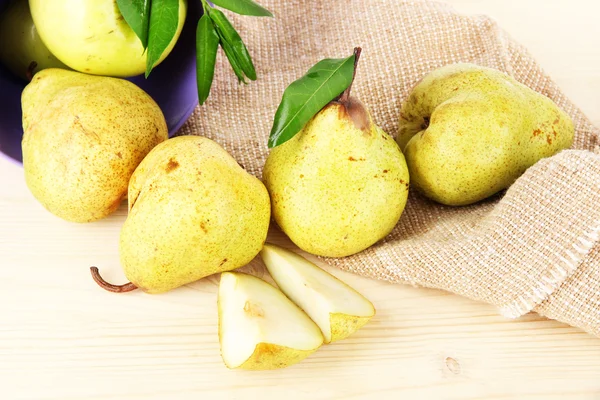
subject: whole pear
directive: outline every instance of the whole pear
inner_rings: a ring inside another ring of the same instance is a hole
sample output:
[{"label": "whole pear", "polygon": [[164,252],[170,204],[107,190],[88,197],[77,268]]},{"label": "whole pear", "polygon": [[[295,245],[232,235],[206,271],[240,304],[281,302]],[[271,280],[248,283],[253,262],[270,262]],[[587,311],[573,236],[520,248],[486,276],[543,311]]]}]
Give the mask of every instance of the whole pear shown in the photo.
[{"label": "whole pear", "polygon": [[[115,0],[29,0],[32,16],[42,40],[53,54],[64,63],[75,70],[90,74],[120,77],[129,77],[141,74],[145,71],[147,54],[141,41],[122,16]],[[187,0],[179,0],[178,26],[175,34],[156,65],[163,61],[171,52],[181,33],[187,13]]]},{"label": "whole pear", "polygon": [[367,108],[357,99],[349,97],[350,87],[338,100],[331,102],[313,117],[294,137],[271,150],[263,170],[263,178],[271,197],[273,216],[278,225],[298,247],[310,253],[323,256],[340,257],[357,253],[372,245],[389,234],[399,220],[407,201],[409,177],[405,159],[396,142],[375,124]]},{"label": "whole pear", "polygon": [[29,8],[28,0],[13,0],[0,16],[0,61],[4,65],[14,74],[27,81],[31,80],[32,76],[39,71],[46,68],[61,68],[68,69],[68,67],[58,60],[47,48],[42,41],[33,22]]},{"label": "whole pear", "polygon": [[235,269],[249,263],[260,251],[266,238],[270,220],[270,205],[268,193],[262,182],[245,171],[225,150],[212,140],[198,136],[180,136],[165,141],[152,150],[136,170],[131,179],[128,192],[129,214],[122,228],[120,239],[120,258],[126,277],[137,287],[148,293],[161,293],[216,273]]},{"label": "whole pear", "polygon": [[115,211],[126,196],[129,180],[136,167],[153,147],[168,138],[166,121],[158,105],[142,90],[132,83],[121,79],[94,76],[66,70],[50,68],[39,72],[25,88],[22,94],[23,126],[24,132],[22,143],[24,172],[27,185],[36,199],[54,214],[68,221],[89,222],[103,218]]},{"label": "whole pear", "polygon": [[410,173],[412,185],[426,196],[440,203],[453,206],[468,205],[486,198],[508,187],[531,166],[541,159],[552,155],[571,146],[574,135],[573,123],[569,116],[548,98],[520,83],[513,78],[497,70],[470,64],[452,64],[435,70],[426,76],[415,86],[406,102],[402,105],[397,140],[405,155]]}]

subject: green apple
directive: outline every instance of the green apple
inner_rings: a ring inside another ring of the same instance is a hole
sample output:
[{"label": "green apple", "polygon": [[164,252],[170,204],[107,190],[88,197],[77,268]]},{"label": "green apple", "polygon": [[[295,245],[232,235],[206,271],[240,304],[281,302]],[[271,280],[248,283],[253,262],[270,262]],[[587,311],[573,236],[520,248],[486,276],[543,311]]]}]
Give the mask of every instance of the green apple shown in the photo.
[{"label": "green apple", "polygon": [[8,7],[0,16],[0,62],[8,68],[11,72],[25,80],[30,80],[35,73],[43,69],[50,68],[59,68],[68,69],[68,67],[61,62],[49,51],[40,38],[32,19],[27,0],[16,0],[9,3]]},{"label": "green apple", "polygon": [[[121,15],[115,0],[30,0],[31,14],[42,40],[56,57],[73,69],[90,74],[124,77],[139,75],[146,70],[146,53],[140,40]],[[156,65],[163,61],[172,50],[181,32],[187,12],[187,0],[179,0],[179,25],[174,37]]]}]

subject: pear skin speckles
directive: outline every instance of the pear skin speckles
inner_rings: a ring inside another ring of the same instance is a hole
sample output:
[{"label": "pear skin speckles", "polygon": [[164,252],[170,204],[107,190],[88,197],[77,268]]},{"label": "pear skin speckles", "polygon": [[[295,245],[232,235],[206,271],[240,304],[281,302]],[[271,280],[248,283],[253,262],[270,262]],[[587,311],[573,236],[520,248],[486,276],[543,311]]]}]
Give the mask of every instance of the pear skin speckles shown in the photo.
[{"label": "pear skin speckles", "polygon": [[453,64],[438,69],[427,75],[414,88],[400,111],[398,143],[404,152],[411,177],[411,184],[426,196],[442,204],[458,206],[471,204],[486,198],[508,187],[528,168],[543,158],[551,156],[573,144],[574,128],[570,117],[549,99],[497,70],[469,64]]},{"label": "pear skin speckles", "polygon": [[22,143],[25,178],[28,186],[34,197],[52,213],[66,220],[76,222],[91,222],[105,217],[116,210],[127,194],[129,180],[138,165],[151,149],[168,138],[167,125],[161,110],[150,96],[133,84],[125,80],[89,75],[61,69],[45,69],[37,74],[23,92],[22,99],[24,134]]},{"label": "pear skin speckles", "polygon": [[[333,102],[314,116],[298,134],[288,141],[272,149],[267,159],[263,172],[263,179],[271,197],[273,217],[279,226],[298,247],[310,253],[324,256],[339,257],[357,253],[372,245],[387,235],[397,223],[405,206],[408,194],[406,185],[409,181],[408,171],[404,157],[395,141],[379,128],[372,120],[367,110],[352,110],[358,117],[353,119],[343,105]],[[354,107],[364,107],[357,101],[353,101]],[[367,116],[370,123],[363,122]]]}]

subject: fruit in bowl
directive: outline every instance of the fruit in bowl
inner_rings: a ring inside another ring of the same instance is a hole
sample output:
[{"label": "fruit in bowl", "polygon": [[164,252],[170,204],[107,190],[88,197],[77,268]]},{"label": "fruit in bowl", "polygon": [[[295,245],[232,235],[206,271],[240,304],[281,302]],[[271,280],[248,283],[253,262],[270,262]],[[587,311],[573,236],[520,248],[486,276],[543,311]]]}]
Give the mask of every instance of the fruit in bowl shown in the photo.
[{"label": "fruit in bowl", "polygon": [[[139,38],[121,15],[116,1],[98,0],[77,1],[65,0],[29,0],[31,14],[40,36],[51,52],[59,59],[73,69],[90,74],[123,77],[129,77],[142,74],[146,69],[146,61],[148,54]],[[187,12],[187,0],[179,0],[179,12],[176,32],[157,62],[162,62],[171,52],[181,33]]]},{"label": "fruit in bowl", "polygon": [[[186,18],[177,42],[168,56],[152,72],[146,79],[142,74],[127,79],[137,85],[154,99],[160,108],[166,119],[169,134],[173,135],[182,126],[192,113],[198,103],[198,94],[196,88],[196,62],[195,57],[196,35],[196,24],[202,13],[200,2],[191,2],[188,9]],[[7,156],[11,160],[20,163],[22,159],[21,140],[23,135],[21,105],[21,94],[28,81],[16,75],[0,62],[0,86],[2,90],[0,97],[0,156]],[[9,12],[12,1],[0,0],[0,15]],[[19,37],[1,36],[15,41]],[[25,21],[23,27],[27,26]]]},{"label": "fruit in bowl", "polygon": [[30,80],[35,73],[46,68],[69,68],[59,60],[50,52],[41,39],[32,18],[27,0],[17,0],[8,4],[7,9],[0,15],[0,61],[14,74],[24,80]]}]

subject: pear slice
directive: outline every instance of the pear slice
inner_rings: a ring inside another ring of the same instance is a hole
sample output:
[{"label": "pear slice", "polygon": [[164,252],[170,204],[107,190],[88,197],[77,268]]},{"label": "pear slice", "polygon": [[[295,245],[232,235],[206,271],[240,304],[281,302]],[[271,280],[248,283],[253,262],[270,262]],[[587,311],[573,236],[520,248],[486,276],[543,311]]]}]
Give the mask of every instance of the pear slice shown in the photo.
[{"label": "pear slice", "polygon": [[307,313],[312,320],[319,326],[327,343],[343,339],[355,332],[368,322],[377,313],[372,303],[355,290],[332,275],[296,253],[271,244],[265,244],[260,254],[269,272],[281,290],[294,302]]},{"label": "pear slice", "polygon": [[234,272],[226,272],[221,274],[218,297],[219,333],[222,357],[226,366],[231,369],[263,370],[283,368],[299,362],[318,349],[323,344],[323,337],[317,325],[299,308],[280,291],[268,283],[256,277],[247,274]]}]

